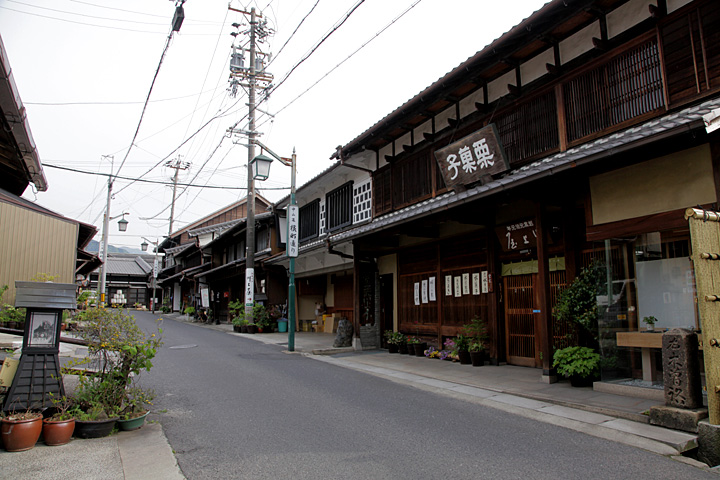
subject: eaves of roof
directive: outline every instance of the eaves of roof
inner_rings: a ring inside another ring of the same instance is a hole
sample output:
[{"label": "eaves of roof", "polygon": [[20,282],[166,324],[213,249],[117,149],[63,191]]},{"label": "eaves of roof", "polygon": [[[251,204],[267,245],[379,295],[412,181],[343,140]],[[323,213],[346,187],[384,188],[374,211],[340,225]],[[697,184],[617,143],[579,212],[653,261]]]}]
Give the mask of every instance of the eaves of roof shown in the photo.
[{"label": "eaves of roof", "polygon": [[176,256],[181,253],[187,250],[191,247],[195,245],[195,243],[194,242],[190,242],[185,244],[174,247],[168,248],[163,251],[167,254],[168,254]]},{"label": "eaves of roof", "polygon": [[[381,231],[435,213],[441,209],[446,209],[483,198],[517,187],[580,165],[593,162],[609,156],[681,133],[704,127],[703,116],[720,107],[720,96],[698,105],[654,119],[645,123],[544,158],[515,170],[503,177],[458,193],[451,192],[376,218],[366,224],[325,237],[333,244],[343,243],[370,233]],[[300,253],[304,253],[321,247],[327,239],[323,238],[301,247]]]},{"label": "eaves of roof", "polygon": [[199,228],[190,230],[188,231],[188,235],[192,237],[226,230],[240,223],[244,223],[246,219],[242,218],[243,219],[236,219],[221,223]]},{"label": "eaves of roof", "polygon": [[[211,247],[215,245],[224,239],[229,235],[233,234],[245,227],[246,223],[246,219],[241,219],[238,223],[231,227],[225,230],[218,236],[210,242],[209,242],[202,247],[204,249]],[[273,212],[265,212],[260,214],[255,215],[256,222],[265,220],[270,219],[274,216]]]}]

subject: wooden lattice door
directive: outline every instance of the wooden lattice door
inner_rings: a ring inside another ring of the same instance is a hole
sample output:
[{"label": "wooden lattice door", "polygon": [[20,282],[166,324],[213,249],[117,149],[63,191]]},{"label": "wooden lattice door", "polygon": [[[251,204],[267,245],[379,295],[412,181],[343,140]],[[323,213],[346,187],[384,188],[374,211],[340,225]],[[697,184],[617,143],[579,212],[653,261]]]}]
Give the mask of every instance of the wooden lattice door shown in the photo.
[{"label": "wooden lattice door", "polygon": [[537,278],[537,274],[527,274],[525,275],[515,275],[503,277],[505,302],[506,344],[507,360],[510,364],[533,367],[537,366],[536,355],[538,348],[535,332],[535,316],[533,312],[535,299],[534,290],[534,284]]}]

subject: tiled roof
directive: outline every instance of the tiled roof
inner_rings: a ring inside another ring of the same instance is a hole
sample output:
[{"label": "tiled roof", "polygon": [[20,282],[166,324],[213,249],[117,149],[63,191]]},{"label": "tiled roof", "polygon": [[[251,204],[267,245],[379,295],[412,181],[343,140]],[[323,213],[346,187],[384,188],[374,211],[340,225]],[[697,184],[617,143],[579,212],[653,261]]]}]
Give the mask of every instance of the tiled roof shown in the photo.
[{"label": "tiled roof", "polygon": [[240,223],[244,223],[246,219],[242,218],[221,223],[190,230],[188,231],[188,235],[192,237],[202,235],[209,233],[218,232],[222,232]]},{"label": "tiled roof", "polygon": [[107,261],[106,275],[136,275],[145,277],[152,271],[152,267],[142,258],[138,256],[134,257],[114,257],[109,255]]},{"label": "tiled roof", "polygon": [[177,255],[195,245],[194,242],[190,242],[185,244],[174,247],[164,249],[164,253],[172,255]]}]

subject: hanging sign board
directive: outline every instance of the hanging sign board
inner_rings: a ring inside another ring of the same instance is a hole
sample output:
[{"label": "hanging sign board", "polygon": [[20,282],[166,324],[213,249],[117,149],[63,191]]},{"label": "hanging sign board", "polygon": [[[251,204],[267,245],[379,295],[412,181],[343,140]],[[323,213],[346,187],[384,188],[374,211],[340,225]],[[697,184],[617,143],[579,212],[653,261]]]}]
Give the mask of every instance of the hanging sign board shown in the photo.
[{"label": "hanging sign board", "polygon": [[450,188],[456,185],[468,185],[479,181],[483,176],[497,174],[509,170],[509,166],[496,129],[493,123],[478,131],[441,149],[434,152],[435,157],[444,178],[446,186]]},{"label": "hanging sign board", "polygon": [[533,219],[520,221],[510,224],[496,227],[495,231],[504,252],[517,251],[536,248],[537,244],[537,232]]},{"label": "hanging sign board", "polygon": [[287,207],[288,213],[288,224],[287,247],[287,256],[294,258],[298,256],[299,248],[299,207],[295,205],[291,205]]}]

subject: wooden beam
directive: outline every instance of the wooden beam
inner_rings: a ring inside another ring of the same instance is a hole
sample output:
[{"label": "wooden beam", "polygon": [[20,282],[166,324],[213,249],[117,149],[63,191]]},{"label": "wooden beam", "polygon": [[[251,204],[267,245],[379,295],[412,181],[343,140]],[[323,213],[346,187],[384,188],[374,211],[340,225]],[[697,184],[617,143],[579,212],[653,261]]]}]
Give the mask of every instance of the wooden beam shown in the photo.
[{"label": "wooden beam", "polygon": [[556,373],[552,365],[553,347],[553,333],[551,309],[550,280],[549,262],[544,222],[545,218],[545,208],[541,202],[536,202],[535,209],[535,221],[537,236],[538,277],[535,286],[536,309],[540,311],[535,313],[536,337],[536,345],[540,346],[536,355],[541,354],[542,376],[544,381],[548,383],[557,383]]}]

